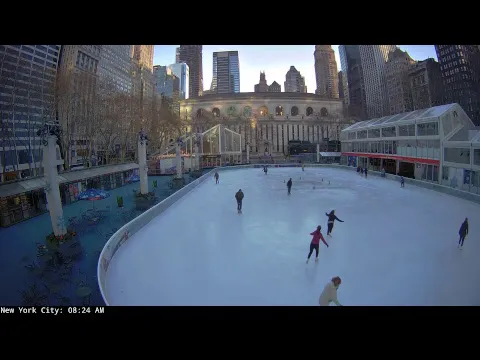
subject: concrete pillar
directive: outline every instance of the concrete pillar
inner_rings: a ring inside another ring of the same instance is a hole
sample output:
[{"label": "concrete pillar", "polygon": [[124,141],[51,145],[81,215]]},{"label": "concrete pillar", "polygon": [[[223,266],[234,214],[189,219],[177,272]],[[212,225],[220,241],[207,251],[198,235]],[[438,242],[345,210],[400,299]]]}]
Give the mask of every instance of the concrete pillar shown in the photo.
[{"label": "concrete pillar", "polygon": [[180,179],[183,178],[182,167],[181,147],[181,144],[178,140],[176,143],[176,179]]},{"label": "concrete pillar", "polygon": [[57,137],[49,134],[46,139],[48,144],[44,146],[43,151],[44,174],[47,184],[45,191],[53,230],[55,236],[65,235],[67,231],[63,215],[63,212],[59,187],[57,168],[56,143]]},{"label": "concrete pillar", "polygon": [[250,153],[250,144],[251,143],[247,142],[246,152],[247,160],[246,158],[247,164],[250,163],[250,157],[249,159]]},{"label": "concrete pillar", "polygon": [[317,159],[317,163],[321,162],[320,161],[320,144],[317,143],[316,146]]},{"label": "concrete pillar", "polygon": [[146,153],[147,141],[140,137],[138,140],[138,152],[139,166],[140,188],[140,194],[148,194],[148,169],[147,162],[146,157],[147,159]]},{"label": "concrete pillar", "polygon": [[398,175],[400,168],[400,161],[398,160],[396,160],[396,175]]}]

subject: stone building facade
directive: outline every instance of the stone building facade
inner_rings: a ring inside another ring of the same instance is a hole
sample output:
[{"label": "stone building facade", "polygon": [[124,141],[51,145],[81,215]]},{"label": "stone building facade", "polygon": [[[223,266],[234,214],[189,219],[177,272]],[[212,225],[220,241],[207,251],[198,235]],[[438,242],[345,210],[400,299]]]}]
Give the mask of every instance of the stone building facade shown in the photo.
[{"label": "stone building facade", "polygon": [[187,125],[186,131],[203,132],[217,123],[222,123],[235,132],[240,133],[243,137],[244,151],[248,143],[252,155],[267,153],[274,155],[286,154],[289,140],[305,140],[315,143],[322,143],[327,140],[338,140],[340,131],[350,124],[343,117],[343,108],[341,99],[327,99],[314,94],[300,93],[241,93],[237,94],[208,95],[197,98],[180,101],[180,115]]},{"label": "stone building facade", "polygon": [[409,75],[409,71],[416,62],[407,53],[398,48],[389,54],[389,58],[385,65],[385,75],[387,95],[387,100],[389,108],[389,114],[392,115],[414,110],[413,109],[412,96]]}]

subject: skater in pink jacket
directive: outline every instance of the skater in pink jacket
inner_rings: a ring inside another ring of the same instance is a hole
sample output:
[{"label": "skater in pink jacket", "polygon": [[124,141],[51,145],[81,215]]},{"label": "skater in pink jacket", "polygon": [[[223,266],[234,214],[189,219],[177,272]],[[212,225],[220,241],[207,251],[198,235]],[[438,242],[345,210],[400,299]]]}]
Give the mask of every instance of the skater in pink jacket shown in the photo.
[{"label": "skater in pink jacket", "polygon": [[324,287],[324,289],[321,294],[319,300],[319,305],[322,306],[328,306],[332,302],[336,304],[338,306],[342,306],[339,302],[337,298],[337,290],[341,283],[341,278],[337,276],[333,278],[332,278],[330,282]]},{"label": "skater in pink jacket", "polygon": [[329,246],[326,242],[321,232],[321,226],[319,225],[315,231],[309,234],[313,236],[310,246],[310,250],[306,261],[307,265],[314,249],[316,252],[316,257],[315,261],[318,262],[319,246],[320,239],[327,247]]}]

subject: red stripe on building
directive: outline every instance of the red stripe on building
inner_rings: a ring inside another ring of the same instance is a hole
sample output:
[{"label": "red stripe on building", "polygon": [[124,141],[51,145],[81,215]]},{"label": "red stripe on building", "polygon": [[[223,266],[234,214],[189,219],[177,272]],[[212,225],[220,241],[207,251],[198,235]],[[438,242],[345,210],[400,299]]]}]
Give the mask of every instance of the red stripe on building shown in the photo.
[{"label": "red stripe on building", "polygon": [[348,156],[363,157],[381,159],[399,160],[400,161],[414,163],[419,163],[433,165],[440,165],[440,160],[428,159],[422,158],[408,157],[396,155],[389,154],[367,153],[360,153],[342,152],[342,156]]}]

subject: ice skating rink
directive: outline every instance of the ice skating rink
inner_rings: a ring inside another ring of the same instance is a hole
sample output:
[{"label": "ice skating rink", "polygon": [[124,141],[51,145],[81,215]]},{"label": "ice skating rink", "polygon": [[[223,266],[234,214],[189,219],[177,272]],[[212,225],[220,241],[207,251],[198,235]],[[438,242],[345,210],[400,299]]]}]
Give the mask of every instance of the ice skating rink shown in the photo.
[{"label": "ice skating rink", "polygon": [[[340,276],[343,282],[338,291],[339,302],[346,305],[480,305],[480,244],[479,239],[480,205],[436,192],[407,184],[401,189],[399,182],[371,176],[367,179],[352,171],[329,168],[285,168],[270,168],[267,176],[259,169],[220,171],[220,184],[216,185],[213,177],[192,191],[134,235],[115,255],[109,267],[106,280],[106,293],[111,305],[297,305],[316,306],[323,287],[334,276]],[[315,263],[313,254],[309,264],[305,264],[311,238],[309,234],[320,224],[329,248],[320,243],[319,263]],[[457,249],[458,230],[465,217],[469,217],[470,233],[462,250]],[[333,210],[344,223],[335,223],[333,238],[326,237],[327,211]],[[238,216],[234,194],[240,188],[244,191],[243,214]],[[288,196],[285,182],[291,177],[293,181],[292,195]]]}]

